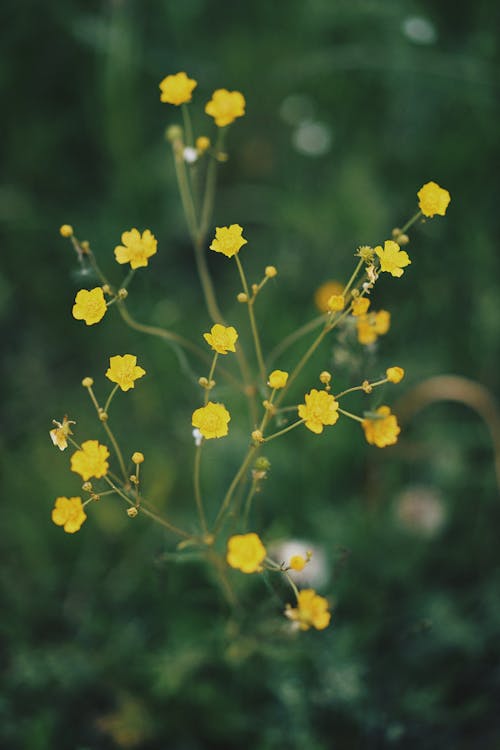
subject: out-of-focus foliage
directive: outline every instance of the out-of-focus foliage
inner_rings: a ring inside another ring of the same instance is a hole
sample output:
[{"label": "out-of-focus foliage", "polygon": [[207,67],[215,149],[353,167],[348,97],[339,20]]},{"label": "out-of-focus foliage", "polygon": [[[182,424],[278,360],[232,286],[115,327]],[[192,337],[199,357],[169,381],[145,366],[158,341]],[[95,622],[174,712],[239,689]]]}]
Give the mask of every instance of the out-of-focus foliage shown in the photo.
[{"label": "out-of-focus foliage", "polygon": [[[0,268],[0,314],[3,322],[2,539],[2,673],[0,739],[7,748],[173,748],[180,750],[229,747],[282,748],[442,748],[488,750],[500,742],[499,696],[500,561],[497,542],[500,514],[490,434],[475,413],[459,403],[433,405],[406,424],[399,447],[382,452],[365,445],[355,424],[340,424],[321,439],[296,433],[270,451],[272,473],[256,503],[256,517],[270,540],[302,537],[323,550],[329,576],[323,591],[335,604],[331,629],[291,636],[281,612],[287,594],[266,578],[241,591],[245,614],[231,616],[207,570],[197,562],[173,563],[172,540],[142,518],[130,521],[117,501],[97,504],[84,528],[72,538],[49,522],[54,497],[78,490],[64,456],[49,443],[50,420],[69,413],[83,434],[97,429],[80,378],[103,373],[110,354],[134,351],[149,375],[116,411],[117,431],[130,436],[129,450],[144,450],[146,491],[158,506],[192,517],[190,416],[198,395],[171,351],[124,328],[116,316],[89,330],[71,318],[70,307],[82,280],[68,244],[57,235],[58,226],[67,221],[89,240],[106,271],[115,272],[112,250],[124,229],[150,226],[160,241],[154,267],[136,278],[132,302],[136,316],[191,335],[209,330],[163,131],[177,113],[159,101],[158,83],[167,73],[185,70],[197,80],[198,128],[210,127],[201,105],[216,87],[239,88],[247,98],[247,114],[231,131],[216,204],[216,223],[242,223],[252,244],[247,256],[251,277],[272,262],[280,275],[262,301],[266,348],[314,315],[313,292],[326,279],[347,277],[356,245],[379,242],[414,212],[416,190],[427,180],[438,180],[453,196],[446,218],[433,220],[412,232],[412,264],[400,281],[381,279],[376,292],[377,305],[392,310],[393,327],[370,360],[348,346],[318,357],[314,367],[331,366],[339,386],[348,368],[362,377],[398,363],[409,375],[397,389],[407,404],[412,387],[432,375],[457,372],[498,393],[500,345],[498,225],[498,42],[495,3],[290,0],[286,3],[148,0],[8,2],[3,7],[0,76],[4,98],[0,206],[3,263]],[[235,302],[236,280],[226,265],[211,262],[227,313],[244,318]],[[219,492],[240,456],[228,455],[226,477],[213,465],[206,468],[207,480]]]}]

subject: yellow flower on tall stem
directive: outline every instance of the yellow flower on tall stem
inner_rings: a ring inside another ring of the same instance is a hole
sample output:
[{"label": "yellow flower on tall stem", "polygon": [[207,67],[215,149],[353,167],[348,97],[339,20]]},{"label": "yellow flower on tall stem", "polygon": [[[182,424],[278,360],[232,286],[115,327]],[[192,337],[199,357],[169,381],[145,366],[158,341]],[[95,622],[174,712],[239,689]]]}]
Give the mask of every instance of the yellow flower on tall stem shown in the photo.
[{"label": "yellow flower on tall stem", "polygon": [[136,269],[140,267],[146,267],[148,264],[148,259],[157,252],[157,240],[148,228],[141,234],[135,227],[129,231],[123,232],[121,238],[123,245],[116,246],[114,251],[116,260],[120,264],[130,263],[131,269]]},{"label": "yellow flower on tall stem", "polygon": [[118,355],[110,357],[110,365],[106,373],[106,377],[111,381],[119,385],[122,391],[127,391],[135,386],[135,380],[144,376],[146,372],[143,368],[137,365],[137,357],[130,354],[126,354],[122,356]]},{"label": "yellow flower on tall stem", "polygon": [[243,228],[238,224],[233,224],[226,227],[216,227],[216,232],[215,237],[210,246],[210,248],[216,252],[220,252],[228,257],[232,257],[237,254],[243,245],[248,243],[247,241],[242,235]]},{"label": "yellow flower on tall stem", "polygon": [[297,607],[293,608],[288,604],[285,613],[288,618],[297,623],[300,629],[305,631],[312,627],[319,630],[325,629],[329,624],[332,616],[328,610],[328,602],[325,598],[318,595],[314,589],[304,589],[298,593],[297,600]]},{"label": "yellow flower on tall stem", "polygon": [[217,89],[212,95],[212,99],[205,105],[205,112],[214,118],[215,124],[219,127],[224,127],[232,123],[238,117],[245,115],[245,98],[240,92],[236,91],[231,92],[225,89]]},{"label": "yellow flower on tall stem", "polygon": [[376,411],[376,418],[372,419],[364,419],[362,422],[362,427],[364,431],[367,442],[380,448],[395,444],[397,441],[400,429],[395,415],[391,414],[390,407],[384,405],[379,407]]},{"label": "yellow flower on tall stem", "polygon": [[235,345],[238,338],[238,334],[235,328],[231,326],[227,327],[220,324],[215,324],[211,329],[210,333],[203,333],[204,338],[214,351],[225,356],[228,352],[236,352]]},{"label": "yellow flower on tall stem", "polygon": [[309,393],[305,395],[305,403],[298,406],[298,413],[299,417],[305,420],[305,425],[308,429],[317,434],[321,434],[325,425],[331,425],[335,424],[339,417],[338,411],[339,405],[333,396],[325,391],[319,391],[313,388]]},{"label": "yellow flower on tall stem", "polygon": [[84,320],[87,325],[92,325],[98,323],[104,316],[107,310],[107,307],[103,291],[101,287],[97,287],[90,290],[81,289],[76,295],[74,304],[72,310],[73,317],[78,320]]},{"label": "yellow flower on tall stem", "polygon": [[262,568],[262,564],[267,554],[266,549],[259,537],[256,533],[249,533],[244,535],[235,535],[229,538],[227,546],[227,554],[226,559],[228,564],[232,567],[240,570],[245,573],[259,572]]},{"label": "yellow flower on tall stem", "polygon": [[231,418],[229,413],[223,404],[213,402],[209,401],[205,406],[194,411],[192,417],[192,426],[198,429],[204,438],[209,439],[224,437],[228,434],[228,423]]},{"label": "yellow flower on tall stem", "polygon": [[58,497],[55,502],[55,505],[51,515],[53,522],[59,526],[63,526],[65,532],[70,533],[74,533],[80,529],[87,517],[83,509],[82,501],[80,497]]},{"label": "yellow flower on tall stem", "polygon": [[81,448],[72,455],[71,460],[71,470],[80,475],[85,482],[93,477],[100,478],[106,475],[109,467],[107,460],[109,456],[109,451],[107,447],[101,444],[96,440],[89,440],[82,443]]},{"label": "yellow flower on tall stem", "polygon": [[385,240],[384,247],[378,246],[374,250],[380,260],[380,271],[390,273],[394,277],[401,277],[403,274],[403,268],[412,263],[406,251],[402,251],[397,243],[392,240]]},{"label": "yellow flower on tall stem", "polygon": [[169,75],[162,80],[159,85],[161,92],[160,101],[166,103],[178,106],[184,103],[191,101],[192,97],[192,92],[197,85],[197,83],[194,79],[190,79],[185,72],[180,72],[174,75]]},{"label": "yellow flower on tall stem", "polygon": [[279,370],[275,370],[269,375],[268,384],[272,389],[281,389],[285,387],[288,381],[289,373],[285,371]]},{"label": "yellow flower on tall stem", "polygon": [[419,199],[419,207],[423,215],[427,217],[432,217],[436,214],[444,216],[451,199],[450,193],[445,189],[441,188],[437,183],[431,181],[427,183],[418,191],[417,196]]}]

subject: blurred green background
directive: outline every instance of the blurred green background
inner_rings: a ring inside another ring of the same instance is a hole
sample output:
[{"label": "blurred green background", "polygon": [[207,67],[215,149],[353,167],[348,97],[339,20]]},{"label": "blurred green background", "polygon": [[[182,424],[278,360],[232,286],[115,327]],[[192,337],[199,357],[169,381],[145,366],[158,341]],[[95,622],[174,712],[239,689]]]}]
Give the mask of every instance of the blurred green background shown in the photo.
[{"label": "blurred green background", "polygon": [[[159,253],[134,281],[129,308],[138,317],[197,339],[209,327],[179,201],[165,130],[181,113],[159,101],[159,80],[183,69],[199,82],[192,105],[198,131],[212,134],[202,106],[215,88],[240,89],[247,99],[247,115],[229,131],[229,162],[221,167],[214,224],[241,223],[249,240],[244,262],[253,280],[269,262],[280,269],[258,309],[266,350],[315,314],[313,291],[327,279],[347,279],[357,245],[378,243],[414,213],[419,186],[434,179],[453,195],[448,213],[413,230],[410,251],[413,262],[401,280],[382,278],[375,293],[376,306],[392,310],[393,329],[370,353],[347,339],[315,358],[306,389],[324,367],[332,367],[339,389],[397,363],[409,373],[401,385],[384,391],[383,400],[410,412],[415,387],[436,375],[452,373],[476,381],[490,422],[496,415],[487,398],[498,392],[500,348],[498,221],[499,44],[497,3],[485,0],[476,3],[360,0],[214,1],[50,0],[46,3],[5,1],[2,16],[0,80],[4,100],[0,202],[3,262],[0,271],[0,310],[3,326],[2,530],[0,739],[3,748],[51,749],[133,748],[187,750],[231,748],[338,750],[500,748],[500,605],[499,506],[491,435],[479,415],[462,403],[439,402],[406,420],[399,446],[383,451],[367,446],[357,426],[344,420],[320,438],[300,430],[269,446],[271,474],[255,505],[253,522],[267,543],[298,538],[317,548],[316,559],[325,561],[321,591],[333,603],[333,626],[321,633],[291,634],[281,612],[290,595],[271,578],[232,576],[244,604],[243,614],[232,616],[206,566],[194,561],[174,564],[174,541],[142,517],[130,522],[117,499],[96,504],[78,535],[66,535],[49,520],[54,497],[79,493],[79,479],[68,471],[68,456],[54,449],[48,437],[52,419],[67,414],[78,421],[78,437],[94,436],[99,428],[79,381],[92,374],[99,396],[107,390],[103,376],[109,354],[135,352],[149,376],[113,404],[113,420],[127,453],[143,449],[145,493],[179,522],[193,523],[191,414],[200,396],[169,348],[126,329],[111,311],[100,325],[88,328],[70,317],[76,290],[92,282],[82,276],[70,245],[57,234],[61,223],[71,223],[117,282],[122,277],[111,252],[125,229],[150,227],[159,240]],[[203,473],[216,501],[245,449],[245,424],[228,447],[210,445]],[[209,259],[226,315],[245,334],[245,312],[235,304],[235,269],[218,257]],[[349,402],[353,412],[367,407],[366,397]]]}]

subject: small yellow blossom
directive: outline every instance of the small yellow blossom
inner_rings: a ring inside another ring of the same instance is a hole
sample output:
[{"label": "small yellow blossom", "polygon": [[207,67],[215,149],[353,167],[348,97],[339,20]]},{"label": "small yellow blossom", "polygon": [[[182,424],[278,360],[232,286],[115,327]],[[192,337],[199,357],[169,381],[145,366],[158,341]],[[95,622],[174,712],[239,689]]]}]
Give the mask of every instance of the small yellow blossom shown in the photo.
[{"label": "small yellow blossom", "polygon": [[69,420],[64,415],[62,422],[53,420],[53,423],[57,426],[49,432],[51,438],[54,445],[58,447],[62,451],[66,449],[68,444],[67,439],[69,435],[73,434],[70,426],[76,422]]},{"label": "small yellow blossom", "polygon": [[339,405],[332,395],[324,391],[313,389],[305,396],[305,403],[298,406],[298,413],[299,417],[305,420],[305,425],[308,429],[317,434],[322,433],[324,426],[335,424],[339,416],[338,411]]},{"label": "small yellow blossom", "polygon": [[427,183],[421,188],[417,194],[419,201],[419,207],[422,213],[428,217],[432,217],[436,214],[444,216],[451,199],[450,194],[447,190],[442,188],[436,183],[432,181]]},{"label": "small yellow blossom", "polygon": [[75,302],[72,311],[73,317],[78,320],[84,320],[87,325],[92,325],[98,323],[104,316],[107,310],[107,306],[104,297],[103,291],[101,287],[96,287],[89,291],[84,289],[80,290],[75,297]]},{"label": "small yellow blossom", "polygon": [[328,302],[332,295],[341,295],[344,287],[341,283],[335,280],[328,280],[317,288],[314,294],[314,301],[316,306],[320,312],[328,312],[329,310]]},{"label": "small yellow blossom", "polygon": [[307,630],[311,627],[321,630],[325,629],[330,623],[331,615],[328,609],[328,603],[326,599],[316,594],[315,589],[305,589],[299,592],[297,599],[297,608],[292,608],[288,605],[285,613],[292,621],[297,622],[301,630]]},{"label": "small yellow blossom", "polygon": [[231,418],[229,413],[223,404],[210,402],[205,406],[194,411],[192,417],[192,426],[198,428],[204,438],[209,439],[222,437],[228,435],[228,423]]},{"label": "small yellow blossom", "polygon": [[341,294],[334,294],[328,299],[327,303],[327,307],[330,312],[339,312],[343,310],[345,306],[345,297]]},{"label": "small yellow blossom", "polygon": [[87,517],[83,509],[81,497],[57,497],[54,508],[52,511],[52,521],[59,526],[63,526],[65,532],[70,533],[74,533],[80,529]]},{"label": "small yellow blossom", "polygon": [[122,245],[116,246],[114,251],[116,260],[120,264],[130,263],[131,269],[136,269],[140,267],[146,267],[148,264],[148,259],[157,252],[157,240],[148,228],[141,234],[135,227],[129,231],[123,232],[121,236]]},{"label": "small yellow blossom", "polygon": [[62,237],[67,238],[71,237],[73,234],[73,228],[72,226],[67,224],[63,224],[60,228],[59,232]]},{"label": "small yellow blossom", "polygon": [[75,452],[71,458],[71,470],[80,475],[85,482],[92,477],[100,478],[106,475],[109,467],[107,460],[109,456],[109,451],[107,447],[101,444],[96,440],[88,440],[81,445],[81,449]]},{"label": "small yellow blossom", "polygon": [[278,274],[277,270],[275,266],[270,265],[265,267],[265,276],[268,278],[273,278]]},{"label": "small yellow blossom", "polygon": [[293,570],[299,572],[303,570],[305,566],[307,561],[303,556],[299,555],[294,555],[290,558],[289,567]]},{"label": "small yellow blossom", "polygon": [[356,255],[360,258],[366,263],[371,263],[374,258],[374,249],[370,246],[364,245],[366,246],[360,246],[357,251]]},{"label": "small yellow blossom", "polygon": [[328,387],[330,383],[332,378],[332,374],[329,372],[325,370],[320,373],[319,378],[320,382]]},{"label": "small yellow blossom", "polygon": [[405,373],[404,369],[398,366],[387,368],[386,372],[386,376],[389,381],[396,384],[400,382],[404,377]]},{"label": "small yellow blossom", "polygon": [[382,448],[396,443],[400,430],[397,421],[396,416],[392,414],[388,406],[380,406],[376,412],[379,418],[371,419],[363,419],[362,426],[367,442],[372,445]]},{"label": "small yellow blossom", "polygon": [[365,297],[360,297],[353,300],[352,305],[352,316],[358,316],[366,314],[369,308],[370,304],[370,300]]},{"label": "small yellow blossom", "polygon": [[217,89],[212,95],[212,99],[205,105],[205,112],[214,118],[215,124],[219,127],[223,127],[232,123],[238,117],[245,115],[245,100],[243,95],[237,91],[230,92],[225,89]]},{"label": "small yellow blossom", "polygon": [[210,148],[211,142],[209,138],[205,136],[199,136],[195,142],[195,146],[198,152],[201,154],[205,152]]},{"label": "small yellow blossom", "polygon": [[394,277],[401,277],[403,274],[403,268],[412,263],[406,251],[402,251],[397,243],[392,240],[385,240],[384,247],[376,246],[375,251],[380,260],[380,271],[390,273]]},{"label": "small yellow blossom", "polygon": [[255,532],[242,535],[234,535],[229,538],[227,546],[227,554],[226,559],[228,564],[232,567],[240,570],[245,573],[251,573],[261,571],[261,564],[264,560],[267,554],[266,549],[259,537]]},{"label": "small yellow blossom", "polygon": [[288,372],[279,370],[275,370],[269,375],[268,384],[272,389],[281,389],[286,386],[289,374]]},{"label": "small yellow blossom", "polygon": [[390,327],[390,312],[383,310],[370,313],[357,317],[357,333],[359,343],[366,345],[374,343],[380,335],[386,334]]},{"label": "small yellow blossom", "polygon": [[216,232],[215,237],[210,246],[210,249],[222,253],[228,257],[232,257],[239,252],[240,248],[248,242],[242,235],[243,228],[238,224],[233,224],[227,227],[216,227]]},{"label": "small yellow blossom", "polygon": [[83,387],[88,388],[92,387],[94,383],[94,380],[90,377],[86,376],[88,377],[83,378],[82,383],[81,383]]},{"label": "small yellow blossom", "polygon": [[174,75],[169,75],[162,80],[159,85],[161,92],[161,102],[172,104],[177,106],[190,101],[192,97],[192,92],[197,85],[196,81],[189,78],[185,72],[180,72]]},{"label": "small yellow blossom", "polygon": [[110,365],[105,374],[110,381],[119,385],[122,391],[127,391],[135,386],[135,380],[144,376],[146,372],[143,368],[137,365],[137,357],[130,354],[126,354],[122,356],[118,355],[110,357],[109,363]]},{"label": "small yellow blossom", "polygon": [[143,463],[145,459],[143,453],[139,452],[134,452],[131,458],[133,463],[137,465]]},{"label": "small yellow blossom", "polygon": [[210,333],[203,333],[204,338],[214,351],[225,356],[228,352],[235,352],[235,344],[238,338],[238,334],[235,328],[231,326],[227,327],[220,324],[215,324],[211,329]]}]

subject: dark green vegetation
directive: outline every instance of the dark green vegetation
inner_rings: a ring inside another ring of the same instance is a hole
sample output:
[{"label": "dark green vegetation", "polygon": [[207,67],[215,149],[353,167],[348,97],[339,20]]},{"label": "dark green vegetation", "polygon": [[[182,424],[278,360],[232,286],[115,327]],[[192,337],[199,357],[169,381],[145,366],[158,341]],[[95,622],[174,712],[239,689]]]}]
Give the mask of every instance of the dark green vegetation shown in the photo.
[{"label": "dark green vegetation", "polygon": [[[9,1],[3,6],[0,78],[4,95],[0,211],[3,226],[0,307],[3,324],[2,535],[0,744],[10,750],[130,748],[187,750],[233,748],[489,750],[499,746],[500,508],[489,433],[476,414],[459,403],[439,403],[408,422],[398,447],[384,451],[367,447],[357,426],[343,420],[320,437],[298,430],[265,451],[272,463],[271,475],[255,506],[254,524],[266,541],[300,536],[324,547],[331,576],[321,592],[335,602],[332,628],[290,637],[281,613],[290,593],[272,580],[231,576],[244,604],[244,616],[232,617],[209,570],[198,562],[173,563],[174,540],[143,518],[128,520],[118,499],[92,507],[82,531],[71,537],[49,521],[54,497],[79,493],[79,481],[47,437],[52,418],[68,413],[82,438],[101,435],[80,379],[91,374],[102,394],[109,355],[135,353],[149,373],[132,393],[117,396],[112,413],[126,452],[143,450],[145,493],[179,520],[194,518],[191,478],[192,447],[189,420],[200,393],[182,373],[170,348],[126,329],[112,309],[101,324],[90,329],[70,318],[71,301],[83,282],[68,242],[58,237],[58,225],[69,221],[91,243],[107,273],[122,278],[111,252],[124,229],[150,227],[159,240],[159,253],[133,284],[129,307],[139,319],[168,326],[199,340],[209,325],[180,208],[164,127],[177,121],[177,111],[159,102],[158,82],[168,73],[185,70],[200,82],[194,98],[198,124],[210,125],[201,108],[215,88],[241,89],[247,99],[247,116],[232,127],[229,138],[230,161],[222,168],[214,224],[241,223],[249,240],[244,259],[253,279],[271,262],[280,270],[261,298],[265,349],[315,314],[312,292],[324,279],[348,277],[357,245],[378,243],[415,211],[415,191],[431,178],[450,190],[453,199],[447,215],[414,229],[409,249],[413,262],[401,279],[382,278],[375,293],[376,306],[391,309],[394,325],[372,356],[334,364],[328,347],[315,359],[305,389],[320,369],[331,366],[340,388],[398,363],[408,371],[406,380],[383,393],[384,402],[409,401],[414,386],[437,374],[458,373],[497,393],[500,344],[498,227],[498,12],[494,0],[463,3],[297,0],[279,2],[50,0],[46,4]],[[217,444],[204,468],[206,486],[220,493],[244,450],[246,424],[230,456]],[[244,310],[235,304],[236,270],[217,257],[210,262],[228,319],[245,332]],[[331,149],[316,158],[296,151],[293,138],[304,138],[293,119],[320,121],[330,130]],[[402,32],[402,23],[411,16],[424,16],[433,26],[420,28],[420,43]],[[422,527],[440,512],[445,520],[431,532]],[[375,403],[366,397],[350,401],[353,411]]]}]

